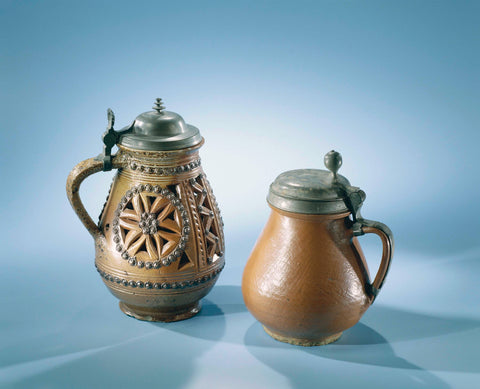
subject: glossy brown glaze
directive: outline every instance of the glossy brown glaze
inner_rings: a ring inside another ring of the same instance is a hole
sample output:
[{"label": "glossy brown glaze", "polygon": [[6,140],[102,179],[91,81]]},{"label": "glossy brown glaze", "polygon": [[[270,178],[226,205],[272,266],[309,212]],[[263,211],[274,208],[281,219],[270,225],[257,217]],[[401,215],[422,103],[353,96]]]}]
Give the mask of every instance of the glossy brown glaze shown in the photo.
[{"label": "glossy brown glaze", "polygon": [[246,306],[258,321],[262,323],[269,334],[278,340],[306,346],[325,344],[334,341],[339,338],[342,332],[356,324],[374,299],[367,291],[370,279],[365,259],[351,228],[352,224],[347,213],[331,215],[310,215],[285,212],[273,207],[271,215],[249,258],[243,275],[242,290]]}]

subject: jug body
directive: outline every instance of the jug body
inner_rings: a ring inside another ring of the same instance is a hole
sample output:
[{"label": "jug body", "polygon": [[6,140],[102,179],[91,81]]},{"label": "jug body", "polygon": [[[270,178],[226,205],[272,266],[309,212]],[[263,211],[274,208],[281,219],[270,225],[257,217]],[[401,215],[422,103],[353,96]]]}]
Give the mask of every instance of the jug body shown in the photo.
[{"label": "jug body", "polygon": [[198,149],[176,152],[139,152],[121,147],[117,157],[126,166],[118,171],[100,219],[99,225],[105,237],[97,240],[96,249],[96,267],[110,291],[122,301],[121,308],[125,313],[138,318],[164,321],[181,318],[197,311],[199,300],[210,291],[224,265],[223,254],[224,250],[223,227],[217,203],[201,166]]},{"label": "jug body", "polygon": [[373,300],[366,292],[365,287],[369,282],[368,269],[357,239],[353,234],[349,213],[334,215],[308,215],[286,212],[272,207],[271,215],[250,256],[243,275],[242,290],[246,306],[256,319],[263,324],[266,331],[276,339],[299,345],[318,345],[336,340],[344,330],[355,325]]}]

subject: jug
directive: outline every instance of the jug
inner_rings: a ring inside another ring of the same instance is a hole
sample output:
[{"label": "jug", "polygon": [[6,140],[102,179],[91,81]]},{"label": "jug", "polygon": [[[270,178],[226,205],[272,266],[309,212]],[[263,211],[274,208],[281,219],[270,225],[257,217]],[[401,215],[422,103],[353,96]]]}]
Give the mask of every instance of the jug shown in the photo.
[{"label": "jug", "polygon": [[[383,284],[390,265],[394,246],[392,233],[386,225],[365,219],[360,215],[360,208],[367,195],[359,188],[351,186],[348,180],[337,173],[342,163],[341,154],[332,150],[323,158],[329,171],[313,169],[287,171],[279,175],[271,185],[267,200],[272,210],[269,218],[247,262],[242,279],[242,291],[246,306],[270,336],[280,341],[303,346],[312,346],[330,343],[338,339],[343,331],[355,325],[374,300]],[[367,264],[356,237],[367,233],[374,233],[380,237],[383,245],[383,253],[378,273],[371,283]]]},{"label": "jug", "polygon": [[[205,141],[197,128],[186,123],[180,115],[165,110],[160,99],[156,99],[153,110],[139,115],[132,124],[117,132],[114,128],[114,113],[108,109],[108,127],[103,136],[104,150],[98,157],[88,159],[78,164],[68,176],[66,188],[69,200],[76,213],[95,241],[95,265],[105,284],[112,294],[119,299],[121,310],[128,315],[141,320],[170,322],[189,318],[199,312],[201,299],[211,290],[224,266],[224,246],[223,223],[217,203],[201,166],[199,149]],[[79,197],[79,187],[84,179],[94,173],[117,169],[98,223],[94,223],[86,211]],[[112,156],[111,148],[118,145],[118,152]]]}]

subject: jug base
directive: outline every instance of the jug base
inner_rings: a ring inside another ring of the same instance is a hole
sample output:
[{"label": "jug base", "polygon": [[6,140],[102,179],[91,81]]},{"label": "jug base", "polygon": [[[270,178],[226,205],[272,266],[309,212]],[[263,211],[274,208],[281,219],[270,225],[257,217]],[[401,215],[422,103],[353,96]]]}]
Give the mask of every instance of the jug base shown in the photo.
[{"label": "jug base", "polygon": [[164,311],[129,305],[123,302],[119,302],[120,309],[127,315],[139,320],[157,322],[170,322],[179,321],[191,318],[200,312],[201,308],[201,303],[199,301],[186,307],[185,306],[181,307],[177,310]]},{"label": "jug base", "polygon": [[310,339],[306,338],[301,338],[287,337],[278,334],[266,327],[262,326],[266,333],[276,340],[286,343],[307,347],[325,345],[332,343],[338,340],[341,336],[343,332],[338,333],[336,334],[321,338]]}]

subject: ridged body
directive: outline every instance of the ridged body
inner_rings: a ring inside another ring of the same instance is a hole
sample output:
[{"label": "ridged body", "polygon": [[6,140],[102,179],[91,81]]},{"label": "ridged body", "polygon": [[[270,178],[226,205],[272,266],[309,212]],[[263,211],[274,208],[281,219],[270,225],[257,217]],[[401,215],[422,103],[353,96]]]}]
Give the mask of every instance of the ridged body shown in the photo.
[{"label": "ridged body", "polygon": [[334,215],[311,215],[286,212],[273,207],[268,221],[251,254],[244,271],[242,286],[243,295],[247,307],[257,320],[263,324],[269,334],[281,341],[304,345],[315,345],[328,343],[337,339],[343,331],[355,325],[372,302],[366,291],[366,286],[370,283],[367,266],[357,240],[353,235],[348,212]]}]

